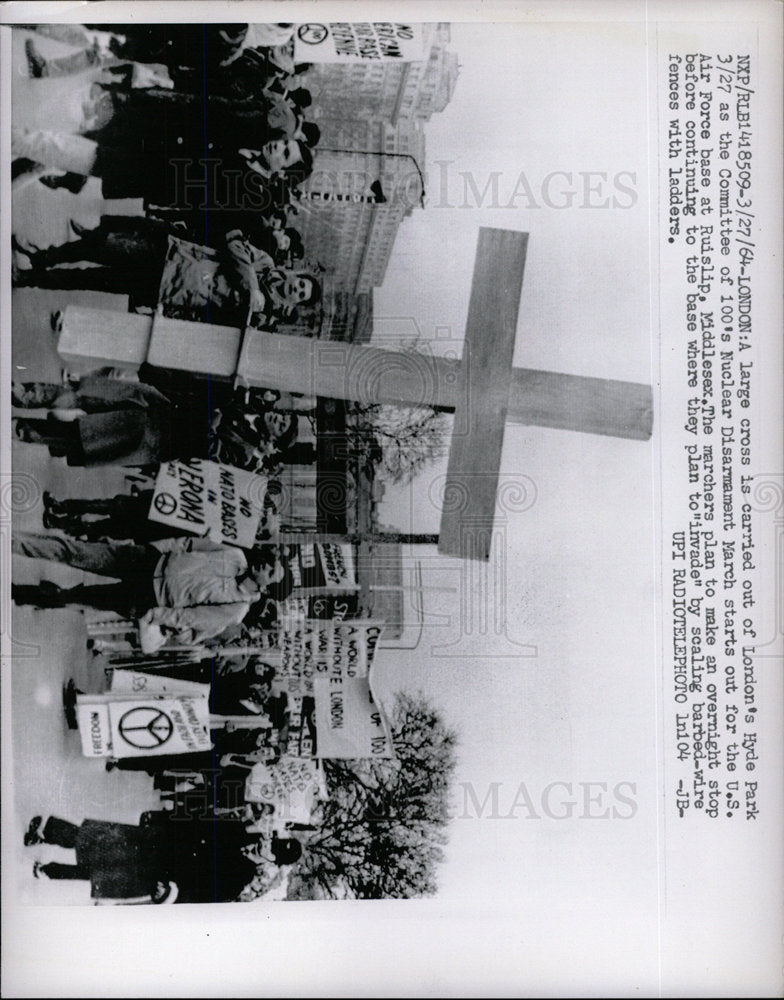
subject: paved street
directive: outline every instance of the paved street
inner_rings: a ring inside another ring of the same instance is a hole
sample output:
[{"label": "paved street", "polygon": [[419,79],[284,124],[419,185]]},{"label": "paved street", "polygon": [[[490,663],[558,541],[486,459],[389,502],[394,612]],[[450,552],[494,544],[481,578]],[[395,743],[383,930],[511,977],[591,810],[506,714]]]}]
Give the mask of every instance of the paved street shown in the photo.
[{"label": "paved street", "polygon": [[[123,772],[106,773],[103,762],[82,757],[78,733],[67,730],[61,703],[62,684],[72,676],[83,690],[97,690],[102,682],[102,661],[87,650],[84,616],[76,610],[46,611],[18,608],[14,611],[13,729],[15,790],[18,838],[6,853],[7,875],[18,883],[11,893],[25,902],[82,903],[89,900],[88,882],[50,882],[32,879],[33,859],[72,861],[67,852],[58,848],[23,848],[23,832],[32,815],[54,813],[77,822],[86,817],[135,822],[143,810],[157,807],[158,799],[148,775]],[[108,308],[126,309],[125,297],[93,293],[59,292],[20,288],[13,292],[13,347],[14,377],[23,380],[59,380],[62,366],[50,324],[50,313],[71,301]],[[45,447],[13,441],[13,473],[20,478],[18,493],[22,498],[14,512],[14,530],[42,531],[42,490],[49,489],[57,496],[107,496],[125,488],[122,469],[68,469],[64,459],[51,459]],[[106,205],[117,215],[134,211],[135,202],[103,202],[97,180],[90,180],[80,195],[50,190],[35,180],[14,195],[12,229],[20,240],[44,247],[70,239],[69,218],[92,227]],[[47,120],[62,120],[71,80],[26,80],[23,45],[25,33],[14,32],[14,118],[21,123],[45,124]],[[15,582],[34,582],[42,578],[70,584],[86,579],[86,575],[47,563],[14,557],[13,572]],[[40,38],[42,52],[68,51],[66,46]]]}]

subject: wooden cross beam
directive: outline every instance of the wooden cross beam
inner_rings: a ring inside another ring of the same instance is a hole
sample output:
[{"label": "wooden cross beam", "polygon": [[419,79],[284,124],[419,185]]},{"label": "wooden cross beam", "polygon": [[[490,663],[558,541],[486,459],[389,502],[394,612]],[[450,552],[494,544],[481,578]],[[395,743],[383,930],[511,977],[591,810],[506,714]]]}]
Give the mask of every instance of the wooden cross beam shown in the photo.
[{"label": "wooden cross beam", "polygon": [[248,385],[367,403],[438,407],[455,413],[439,538],[439,551],[447,555],[488,560],[505,423],[517,423],[642,440],[650,439],[652,428],[652,391],[649,385],[511,367],[528,239],[527,233],[481,227],[472,284],[462,361],[372,347],[132,314],[66,307],[58,351],[66,362],[132,366],[143,363],[227,378],[242,378]]}]

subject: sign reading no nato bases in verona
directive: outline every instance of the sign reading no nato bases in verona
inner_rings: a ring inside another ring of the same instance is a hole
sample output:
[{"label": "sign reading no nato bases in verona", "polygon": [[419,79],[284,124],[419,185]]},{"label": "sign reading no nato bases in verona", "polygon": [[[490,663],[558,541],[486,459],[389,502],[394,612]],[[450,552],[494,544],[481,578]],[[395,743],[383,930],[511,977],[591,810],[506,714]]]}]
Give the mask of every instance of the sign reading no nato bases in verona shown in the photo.
[{"label": "sign reading no nato bases in verona", "polygon": [[401,62],[422,60],[424,53],[424,36],[423,25],[386,22],[340,22],[336,23],[308,23],[299,25],[295,35],[295,62],[335,63],[348,62],[386,61]]},{"label": "sign reading no nato bases in verona", "polygon": [[220,543],[249,548],[253,546],[263,511],[263,505],[268,478],[221,464],[200,459],[190,459],[186,461],[171,461],[162,465],[157,477],[149,515],[150,520],[171,526]]}]

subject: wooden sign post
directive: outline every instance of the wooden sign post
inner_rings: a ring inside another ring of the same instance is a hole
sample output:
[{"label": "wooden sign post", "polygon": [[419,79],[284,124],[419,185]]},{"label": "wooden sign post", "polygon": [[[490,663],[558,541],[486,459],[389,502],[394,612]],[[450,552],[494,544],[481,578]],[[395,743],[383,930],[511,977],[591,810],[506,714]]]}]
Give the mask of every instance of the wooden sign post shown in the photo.
[{"label": "wooden sign post", "polygon": [[489,557],[503,437],[507,422],[643,440],[650,439],[652,428],[652,391],[649,385],[511,367],[528,239],[527,233],[481,227],[473,277],[462,361],[405,352],[229,327],[67,306],[58,347],[65,362],[137,367],[142,363],[229,379],[241,378],[247,385],[366,403],[431,406],[455,412],[439,538],[439,551],[446,555],[485,560]]}]

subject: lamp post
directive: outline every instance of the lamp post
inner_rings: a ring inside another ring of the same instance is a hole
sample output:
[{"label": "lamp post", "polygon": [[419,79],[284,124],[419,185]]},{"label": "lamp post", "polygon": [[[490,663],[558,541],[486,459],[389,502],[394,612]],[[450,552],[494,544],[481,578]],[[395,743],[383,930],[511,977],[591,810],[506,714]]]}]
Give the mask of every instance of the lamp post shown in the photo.
[{"label": "lamp post", "polygon": [[[356,154],[383,157],[407,159],[412,162],[419,178],[420,186],[420,206],[424,208],[425,190],[424,177],[417,161],[413,155],[409,153],[392,152],[372,150],[326,147],[320,145],[316,148],[321,152],[340,153],[352,155]],[[353,196],[334,196],[333,200],[355,200]],[[373,203],[374,199],[363,198],[363,200]],[[375,203],[382,203],[376,200]]]}]

